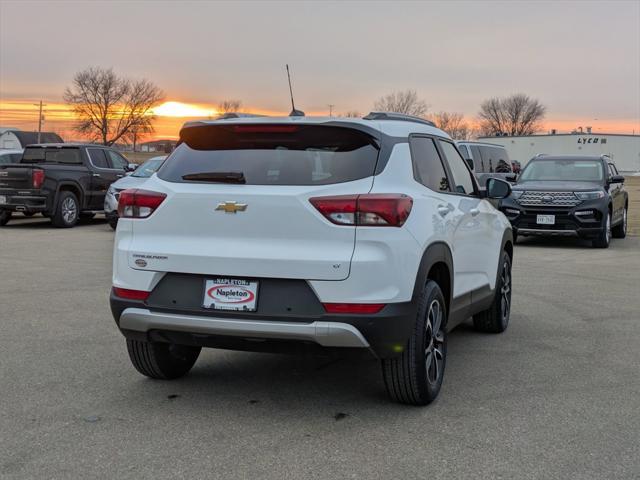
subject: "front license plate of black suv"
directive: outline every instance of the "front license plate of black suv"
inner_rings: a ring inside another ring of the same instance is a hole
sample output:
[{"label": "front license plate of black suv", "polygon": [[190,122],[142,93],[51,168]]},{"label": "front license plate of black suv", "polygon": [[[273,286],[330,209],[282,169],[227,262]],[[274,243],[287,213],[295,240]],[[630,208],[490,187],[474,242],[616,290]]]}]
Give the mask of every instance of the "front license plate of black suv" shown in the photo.
[{"label": "front license plate of black suv", "polygon": [[257,307],[258,287],[258,282],[239,279],[219,278],[205,280],[203,307],[217,310],[238,311],[255,311]]}]

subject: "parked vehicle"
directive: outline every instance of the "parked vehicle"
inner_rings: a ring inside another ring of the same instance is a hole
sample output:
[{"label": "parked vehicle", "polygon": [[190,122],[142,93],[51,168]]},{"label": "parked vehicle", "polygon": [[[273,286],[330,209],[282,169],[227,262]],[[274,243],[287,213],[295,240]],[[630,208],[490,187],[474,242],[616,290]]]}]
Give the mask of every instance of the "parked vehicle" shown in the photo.
[{"label": "parked vehicle", "polygon": [[506,330],[510,316],[512,239],[510,222],[483,197],[505,198],[510,192],[509,183],[493,178],[483,193],[449,136],[426,121],[402,115],[374,112],[361,119],[309,118],[244,118],[186,123],[180,133],[180,145],[143,187],[119,193],[119,224],[115,238],[113,284],[110,300],[115,321],[126,339],[131,362],[140,373],[154,379],[178,378],[192,369],[202,347],[281,352],[301,349],[337,349],[370,352],[380,359],[387,392],[398,402],[423,405],[432,401],[440,391],[446,362],[448,331],[472,315],[477,329],[497,333]]},{"label": "parked vehicle", "polygon": [[138,187],[141,185],[158,170],[166,158],[166,156],[157,156],[149,159],[138,167],[129,175],[114,182],[107,191],[104,204],[104,212],[110,226],[115,230],[117,226],[118,218],[117,210],[118,208],[118,200],[120,192],[125,189]]},{"label": "parked vehicle", "polygon": [[116,151],[110,148],[91,144],[65,144],[41,144],[27,146],[19,162],[10,164],[0,164],[0,225],[5,225],[10,219],[13,212],[35,213],[39,212],[51,219],[53,225],[57,227],[72,227],[82,218],[92,218],[95,213],[102,212],[106,192],[111,183],[124,176],[129,169],[129,162]]},{"label": "parked vehicle", "polygon": [[465,142],[457,142],[458,148],[481,185],[485,185],[487,178],[498,178],[509,181],[515,181],[516,177],[512,168],[511,161],[506,150],[503,146],[494,144],[479,142],[463,141]]},{"label": "parked vehicle", "polygon": [[22,156],[23,150],[19,149],[5,149],[0,151],[0,164],[18,163]]},{"label": "parked vehicle", "polygon": [[624,177],[619,174],[615,165],[608,156],[554,155],[538,155],[529,162],[522,172],[513,188],[511,196],[501,202],[500,207],[514,227],[514,239],[518,236],[574,236],[590,239],[595,247],[608,248],[611,237],[625,238],[627,229],[628,195],[624,187]]},{"label": "parked vehicle", "polygon": [[521,162],[520,162],[516,160],[511,160],[512,169],[513,173],[518,174],[521,172],[522,168],[521,166]]}]

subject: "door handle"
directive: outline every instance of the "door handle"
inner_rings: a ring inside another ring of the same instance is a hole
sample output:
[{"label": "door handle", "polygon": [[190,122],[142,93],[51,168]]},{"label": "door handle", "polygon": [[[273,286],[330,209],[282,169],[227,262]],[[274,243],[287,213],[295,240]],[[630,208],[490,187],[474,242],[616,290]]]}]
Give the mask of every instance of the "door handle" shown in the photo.
[{"label": "door handle", "polygon": [[125,176],[122,174],[117,174],[117,176],[116,174],[117,178],[122,178]]},{"label": "door handle", "polygon": [[440,205],[436,208],[438,209],[438,213],[443,217],[445,216],[451,211],[449,207],[444,205]]},{"label": "door handle", "polygon": [[475,208],[471,208],[469,212],[471,215],[475,217],[476,216],[480,213],[479,209]]},{"label": "door handle", "polygon": [[93,172],[92,177],[100,177],[102,176],[98,173],[94,173]]}]

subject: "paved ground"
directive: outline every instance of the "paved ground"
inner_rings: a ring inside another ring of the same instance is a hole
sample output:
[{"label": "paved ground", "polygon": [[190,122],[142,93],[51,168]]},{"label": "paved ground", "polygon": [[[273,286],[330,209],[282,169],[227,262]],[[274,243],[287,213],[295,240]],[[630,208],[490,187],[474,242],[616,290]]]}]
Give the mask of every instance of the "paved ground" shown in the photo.
[{"label": "paved ground", "polygon": [[452,333],[445,382],[439,400],[427,409],[389,404],[376,362],[353,362],[205,350],[189,377],[171,383],[144,379],[130,366],[124,343],[109,314],[107,296],[110,284],[111,230],[101,221],[71,230],[54,230],[41,220],[17,220],[0,232],[0,479],[76,478],[270,478],[277,479],[378,478],[637,479],[640,475],[640,237],[614,240],[609,250],[595,250],[577,241],[524,241],[515,250],[513,314],[508,332],[498,336],[477,334],[466,324]]}]

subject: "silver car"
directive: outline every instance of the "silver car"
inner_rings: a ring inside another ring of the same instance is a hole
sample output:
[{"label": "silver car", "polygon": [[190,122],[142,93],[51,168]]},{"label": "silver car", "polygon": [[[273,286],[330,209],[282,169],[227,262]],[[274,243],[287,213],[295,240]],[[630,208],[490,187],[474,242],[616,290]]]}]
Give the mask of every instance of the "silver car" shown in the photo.
[{"label": "silver car", "polygon": [[142,164],[131,174],[111,184],[105,197],[104,207],[105,215],[111,227],[115,230],[117,226],[118,218],[118,201],[120,192],[130,188],[136,188],[140,186],[159,169],[166,159],[165,155],[151,158]]}]

